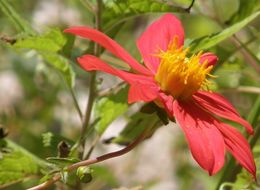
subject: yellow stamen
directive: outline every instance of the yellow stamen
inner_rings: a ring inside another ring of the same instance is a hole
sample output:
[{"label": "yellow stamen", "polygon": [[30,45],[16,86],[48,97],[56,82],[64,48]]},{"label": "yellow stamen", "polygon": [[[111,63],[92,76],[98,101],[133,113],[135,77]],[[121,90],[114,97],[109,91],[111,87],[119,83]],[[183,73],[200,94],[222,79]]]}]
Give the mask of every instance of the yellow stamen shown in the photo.
[{"label": "yellow stamen", "polygon": [[160,58],[161,60],[159,67],[155,76],[155,79],[158,83],[163,91],[171,95],[175,98],[184,100],[189,98],[198,90],[202,88],[207,90],[210,82],[205,78],[208,76],[213,77],[209,74],[213,66],[207,66],[207,61],[200,63],[200,59],[202,52],[195,54],[190,57],[186,57],[189,50],[188,48],[184,48],[182,47],[178,48],[177,43],[178,45],[178,38],[174,38],[172,42],[169,45],[167,50],[165,51],[160,50],[155,56]]}]

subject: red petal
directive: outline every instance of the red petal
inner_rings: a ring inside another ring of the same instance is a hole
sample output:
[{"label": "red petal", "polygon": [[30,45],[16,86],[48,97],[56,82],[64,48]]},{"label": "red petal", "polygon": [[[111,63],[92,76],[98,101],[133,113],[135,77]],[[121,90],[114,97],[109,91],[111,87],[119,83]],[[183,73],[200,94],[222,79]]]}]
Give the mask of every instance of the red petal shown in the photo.
[{"label": "red petal", "polygon": [[79,27],[74,27],[64,30],[64,32],[70,33],[80,36],[84,38],[87,38],[94,41],[102,46],[119,58],[128,63],[131,68],[143,74],[147,75],[151,75],[151,72],[140,64],[125,50],[116,42],[101,32],[97,30],[90,28],[82,26],[77,26]]},{"label": "red petal", "polygon": [[202,63],[207,60],[207,66],[211,66],[211,65],[213,66],[217,63],[218,59],[218,57],[214,54],[210,52],[208,52],[203,54],[202,54],[200,58],[200,63]]},{"label": "red petal", "polygon": [[173,107],[173,102],[174,100],[172,96],[170,95],[166,95],[166,94],[162,92],[158,94],[160,95],[158,96],[160,101],[161,101],[164,106],[165,109],[170,117],[173,117],[174,116]]},{"label": "red petal", "polygon": [[217,120],[200,108],[192,101],[188,102],[183,102],[175,101],[173,107],[175,116],[177,121],[183,130],[185,134],[187,140],[192,154],[194,158],[202,168],[208,171],[210,175],[217,173],[222,167],[224,163],[225,146],[223,138],[221,134],[215,125]]},{"label": "red petal", "polygon": [[140,83],[134,82],[136,83],[131,83],[128,96],[128,103],[131,103],[139,101],[149,102],[154,100],[158,97],[159,91],[159,87],[154,83]]},{"label": "red petal", "polygon": [[96,70],[105,72],[119,77],[129,83],[130,83],[137,80],[149,80],[153,79],[151,77],[135,74],[134,74],[111,67],[111,66],[100,59],[92,55],[85,55],[81,57],[80,57],[77,59],[82,68],[87,71],[91,71]]},{"label": "red petal", "polygon": [[239,123],[245,127],[247,129],[248,133],[253,134],[253,129],[251,125],[239,115],[239,114],[235,109],[224,97],[219,94],[210,92],[200,91],[193,95],[193,99],[202,107],[212,113],[223,118]]},{"label": "red petal", "polygon": [[183,28],[180,21],[179,22],[178,18],[171,14],[166,14],[150,25],[137,41],[137,45],[141,53],[144,60],[146,66],[154,73],[156,73],[158,66],[160,62],[159,58],[157,58],[153,55],[160,49],[165,51],[168,47],[168,45],[173,39],[177,35],[178,39],[179,46],[182,46],[184,42],[184,33]]},{"label": "red petal", "polygon": [[237,159],[239,163],[255,177],[256,177],[256,168],[252,152],[248,143],[244,137],[242,136],[238,130],[226,124],[222,123],[218,126],[218,127],[221,133],[223,134],[225,143],[228,151]]},{"label": "red petal", "polygon": [[112,67],[98,58],[94,56],[90,55],[86,55],[79,58],[78,59],[79,64],[83,67],[82,68],[88,71],[98,70],[101,71],[117,76],[129,83],[130,83],[129,98],[129,103],[135,102],[138,101],[146,101],[144,102],[150,101],[154,99],[158,96],[159,87],[154,82],[153,78],[146,76],[129,73],[125,71],[119,70]]}]

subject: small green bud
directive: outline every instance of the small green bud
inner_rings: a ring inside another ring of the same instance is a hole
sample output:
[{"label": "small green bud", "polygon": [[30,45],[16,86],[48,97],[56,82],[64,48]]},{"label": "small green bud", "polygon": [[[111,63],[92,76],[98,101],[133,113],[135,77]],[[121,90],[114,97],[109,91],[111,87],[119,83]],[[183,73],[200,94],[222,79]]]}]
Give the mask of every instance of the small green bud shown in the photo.
[{"label": "small green bud", "polygon": [[93,170],[91,168],[84,166],[80,167],[77,169],[77,170],[76,174],[79,178],[82,183],[87,183],[91,182],[93,177],[92,178],[92,174]]}]

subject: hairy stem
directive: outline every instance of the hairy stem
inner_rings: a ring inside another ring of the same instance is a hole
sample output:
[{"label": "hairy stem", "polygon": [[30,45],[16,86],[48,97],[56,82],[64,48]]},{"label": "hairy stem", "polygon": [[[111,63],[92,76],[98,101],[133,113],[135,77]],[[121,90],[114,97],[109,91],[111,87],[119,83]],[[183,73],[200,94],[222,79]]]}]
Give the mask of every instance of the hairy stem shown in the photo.
[{"label": "hairy stem", "polygon": [[[82,159],[84,155],[85,140],[85,136],[88,130],[91,116],[92,110],[93,107],[96,94],[96,72],[94,71],[90,73],[89,88],[89,95],[86,108],[85,115],[82,128],[81,135],[79,143],[80,148],[79,150],[79,154]],[[95,12],[95,26],[96,24],[95,28],[99,30],[101,30],[101,18],[102,0],[97,0],[97,4]],[[98,57],[100,54],[100,46],[97,44],[95,44],[94,51],[94,55]]]}]

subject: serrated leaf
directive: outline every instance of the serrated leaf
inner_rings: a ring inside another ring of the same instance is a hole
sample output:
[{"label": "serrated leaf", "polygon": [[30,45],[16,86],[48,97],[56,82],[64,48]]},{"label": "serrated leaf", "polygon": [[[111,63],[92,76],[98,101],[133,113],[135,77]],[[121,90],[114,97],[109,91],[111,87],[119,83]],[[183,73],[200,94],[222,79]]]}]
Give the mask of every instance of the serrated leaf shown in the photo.
[{"label": "serrated leaf", "polygon": [[65,79],[67,84],[71,87],[75,86],[74,85],[75,79],[75,74],[73,70],[69,60],[63,56],[55,53],[40,52],[42,53],[40,53],[47,62],[56,69],[62,73]]},{"label": "serrated leaf", "polygon": [[13,46],[17,48],[25,48],[32,49],[40,51],[57,52],[62,49],[65,44],[67,39],[66,38],[61,31],[57,29],[54,29],[42,35],[32,36],[30,36],[26,38],[22,39],[18,39],[16,43]]},{"label": "serrated leaf", "polygon": [[17,40],[17,41],[13,46],[16,48],[23,48],[35,50],[44,58],[44,60],[56,69],[61,72],[68,86],[72,87],[74,86],[75,74],[70,63],[69,59],[57,53],[63,49],[67,41],[67,39],[63,33],[59,30],[57,29],[53,29],[46,33],[46,34],[29,37],[22,39]]},{"label": "serrated leaf", "polygon": [[130,120],[124,129],[120,132],[119,136],[113,139],[112,140],[113,143],[118,143],[116,144],[124,145],[128,144],[134,140],[139,136],[141,135],[143,131],[149,129],[147,137],[151,136],[154,132],[160,125],[158,125],[159,121],[159,120],[158,116],[154,113],[155,114],[147,114],[140,112],[138,112],[136,113],[130,117]]},{"label": "serrated leaf", "polygon": [[0,8],[3,13],[12,21],[17,29],[18,30],[27,34],[35,34],[34,30],[32,28],[27,21],[20,16],[14,9],[7,0],[1,0],[0,3]]},{"label": "serrated leaf", "polygon": [[0,185],[5,185],[10,184],[14,182],[22,180],[27,177],[31,175],[39,173],[38,172],[38,167],[33,160],[29,157],[21,153],[21,152],[16,151],[9,154],[4,154],[3,157],[0,162]]},{"label": "serrated leaf", "polygon": [[259,16],[260,12],[260,11],[257,12],[247,17],[241,21],[227,28],[222,31],[209,36],[202,37],[194,40],[189,44],[190,48],[190,51],[193,53],[197,52],[201,50],[205,50],[210,48],[214,46],[219,43],[228,38],[237,32],[248,24],[257,17]]},{"label": "serrated leaf", "polygon": [[139,15],[146,13],[150,13],[157,12],[155,13],[164,12],[183,12],[183,10],[178,7],[173,6],[162,1],[162,2],[155,0],[141,0],[143,1],[137,0],[112,0],[106,2],[104,11],[102,15],[103,19],[103,22],[106,23],[105,27],[103,28],[110,28],[113,24],[118,23],[127,18]]},{"label": "serrated leaf", "polygon": [[28,177],[33,175],[38,174],[41,167],[46,166],[46,163],[27,151],[12,142],[8,140],[2,140],[0,141],[5,141],[7,147],[10,151],[2,153],[2,157],[0,160],[0,186],[7,186],[16,182],[23,180]]},{"label": "serrated leaf", "polygon": [[95,128],[99,135],[102,135],[106,129],[117,117],[121,115],[126,111],[128,107],[127,100],[127,95],[128,89],[129,88],[125,87],[115,94],[110,95],[108,96],[102,97],[97,101],[95,109],[95,116],[98,120],[95,126]]},{"label": "serrated leaf", "polygon": [[42,138],[43,146],[56,152],[58,148],[58,146],[61,142],[65,142],[70,145],[74,144],[74,142],[62,136],[56,134],[50,133],[52,132],[49,132],[42,134]]}]

